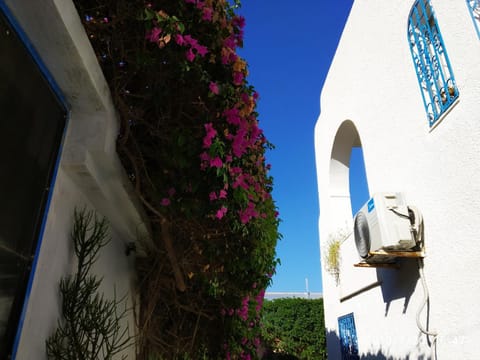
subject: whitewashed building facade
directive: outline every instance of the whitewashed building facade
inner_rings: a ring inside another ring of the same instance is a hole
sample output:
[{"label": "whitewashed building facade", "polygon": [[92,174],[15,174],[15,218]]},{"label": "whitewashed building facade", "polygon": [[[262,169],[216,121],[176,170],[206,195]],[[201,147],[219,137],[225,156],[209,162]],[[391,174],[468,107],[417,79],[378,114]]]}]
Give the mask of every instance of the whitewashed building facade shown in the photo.
[{"label": "whitewashed building facade", "polygon": [[[147,234],[142,214],[116,152],[118,124],[109,89],[72,1],[58,0],[35,1],[19,0],[0,0],[0,127],[3,138],[0,147],[0,156],[2,163],[0,200],[0,359],[46,359],[45,341],[54,331],[61,314],[60,279],[74,270],[75,262],[70,236],[75,208],[86,208],[106,217],[110,225],[111,242],[101,252],[94,271],[103,278],[102,289],[108,299],[115,290],[118,297],[126,296],[130,309],[133,305],[134,283],[134,256],[127,256],[125,249]],[[130,336],[135,334],[133,314],[130,310],[127,320],[130,324]],[[135,348],[131,347],[124,355],[134,358]]]},{"label": "whitewashed building facade", "polygon": [[[321,94],[321,113],[315,128],[315,140],[320,209],[319,222],[323,285],[329,359],[478,359],[480,331],[480,295],[478,235],[480,231],[480,84],[480,1],[422,0],[411,1],[355,0]],[[356,249],[351,203],[350,182],[356,182],[349,175],[351,147],[362,147],[370,195],[387,192],[401,192],[407,204],[417,207],[424,219],[424,259],[399,257],[393,269],[380,267],[354,267],[361,259]],[[347,235],[341,246],[338,282],[327,270],[324,259],[330,238],[339,232]],[[424,277],[419,271],[423,260]],[[428,286],[428,291],[422,284],[423,279]]]}]

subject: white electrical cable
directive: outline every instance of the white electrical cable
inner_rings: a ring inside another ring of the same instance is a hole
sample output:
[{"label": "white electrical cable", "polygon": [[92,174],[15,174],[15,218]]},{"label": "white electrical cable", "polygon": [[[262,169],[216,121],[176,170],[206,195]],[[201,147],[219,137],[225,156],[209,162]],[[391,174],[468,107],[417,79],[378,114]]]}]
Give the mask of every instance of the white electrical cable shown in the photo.
[{"label": "white electrical cable", "polygon": [[[419,308],[416,315],[416,320],[417,326],[421,332],[428,336],[432,336],[431,347],[431,359],[436,360],[436,345],[438,334],[436,331],[432,331],[425,328],[420,321],[420,317],[424,307],[428,304],[429,300],[429,293],[427,285],[423,268],[423,259],[418,257],[417,261],[419,272],[420,277],[424,292],[424,297],[420,307]],[[414,234],[416,242],[421,246],[423,246],[423,219],[421,214],[416,207],[408,207],[413,212],[414,220],[414,224],[412,224],[413,231],[411,232]]]},{"label": "white electrical cable", "polygon": [[421,324],[420,319],[421,314],[425,306],[429,300],[429,294],[427,286],[423,269],[423,259],[419,258],[418,260],[418,264],[420,277],[424,291],[424,298],[421,305],[417,311],[416,318],[417,326],[421,332],[428,336],[432,336],[431,347],[431,359],[434,360],[436,359],[436,344],[438,333],[435,331],[428,330]]}]

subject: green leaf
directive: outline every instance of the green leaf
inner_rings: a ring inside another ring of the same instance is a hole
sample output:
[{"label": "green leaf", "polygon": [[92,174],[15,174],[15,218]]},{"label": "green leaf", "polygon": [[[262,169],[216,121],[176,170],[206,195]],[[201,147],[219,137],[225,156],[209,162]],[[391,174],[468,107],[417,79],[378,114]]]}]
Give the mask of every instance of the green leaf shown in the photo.
[{"label": "green leaf", "polygon": [[179,30],[181,34],[183,34],[185,30],[185,26],[182,22],[178,22],[177,25]]},{"label": "green leaf", "polygon": [[155,13],[151,10],[147,8],[146,7],[144,11],[145,13],[144,20],[148,20],[147,21],[151,20],[155,17]]}]

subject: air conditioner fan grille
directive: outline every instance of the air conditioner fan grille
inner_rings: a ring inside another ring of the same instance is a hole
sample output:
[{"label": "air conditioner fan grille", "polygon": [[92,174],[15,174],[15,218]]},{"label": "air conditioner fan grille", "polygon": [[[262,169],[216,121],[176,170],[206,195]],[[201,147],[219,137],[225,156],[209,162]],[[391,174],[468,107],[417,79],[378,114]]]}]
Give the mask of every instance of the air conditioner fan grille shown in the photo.
[{"label": "air conditioner fan grille", "polygon": [[355,242],[358,253],[361,258],[367,258],[371,247],[369,227],[366,215],[361,211],[357,213],[354,222],[354,232]]}]

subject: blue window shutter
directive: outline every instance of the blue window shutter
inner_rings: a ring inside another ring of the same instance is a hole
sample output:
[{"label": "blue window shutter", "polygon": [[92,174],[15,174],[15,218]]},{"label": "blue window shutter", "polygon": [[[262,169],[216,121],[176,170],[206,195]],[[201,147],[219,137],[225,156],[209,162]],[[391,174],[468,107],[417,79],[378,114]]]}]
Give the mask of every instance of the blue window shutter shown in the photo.
[{"label": "blue window shutter", "polygon": [[355,325],[354,317],[353,312],[349,314],[345,315],[338,318],[338,322],[340,341],[342,360],[360,360],[358,346],[357,335]]},{"label": "blue window shutter", "polygon": [[416,0],[409,15],[408,28],[408,39],[412,57],[422,97],[430,127],[432,127],[455,101],[459,95],[454,76],[436,17],[429,0]]}]

